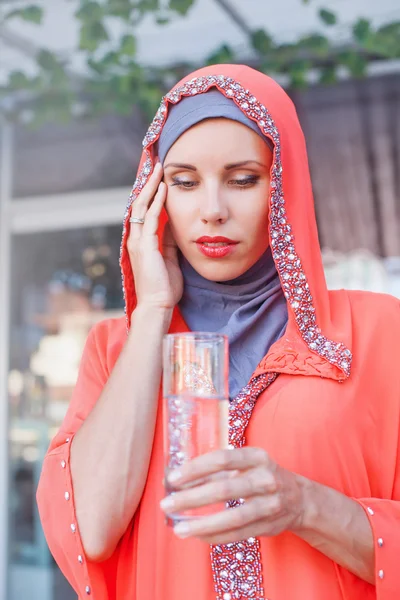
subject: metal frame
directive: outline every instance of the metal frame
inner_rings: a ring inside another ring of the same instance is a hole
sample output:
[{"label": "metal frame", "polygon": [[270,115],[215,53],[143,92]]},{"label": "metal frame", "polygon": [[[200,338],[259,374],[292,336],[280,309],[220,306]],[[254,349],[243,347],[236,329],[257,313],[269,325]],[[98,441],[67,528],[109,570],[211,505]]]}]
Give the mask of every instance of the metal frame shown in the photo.
[{"label": "metal frame", "polygon": [[12,136],[12,127],[0,119],[0,255],[0,529],[1,533],[0,538],[0,598],[7,598],[8,582],[8,541],[9,537],[8,518],[8,487],[9,481],[8,458],[8,426],[9,422],[8,401],[8,390],[7,386],[9,361],[9,318],[10,310],[9,305],[10,299],[9,292],[10,270],[10,244],[11,236],[9,218],[9,209],[11,201],[12,175],[12,153],[13,149]]}]

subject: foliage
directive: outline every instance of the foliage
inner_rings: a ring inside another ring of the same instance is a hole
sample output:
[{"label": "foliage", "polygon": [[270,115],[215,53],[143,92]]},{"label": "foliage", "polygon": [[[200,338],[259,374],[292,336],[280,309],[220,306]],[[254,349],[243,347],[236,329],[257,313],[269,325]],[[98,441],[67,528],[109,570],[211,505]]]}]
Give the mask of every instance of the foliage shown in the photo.
[{"label": "foliage", "polygon": [[[79,0],[75,15],[79,28],[79,41],[77,51],[82,54],[87,68],[85,76],[79,77],[71,73],[69,63],[46,49],[40,50],[35,57],[38,69],[36,75],[29,75],[21,70],[11,72],[7,85],[0,89],[0,98],[12,94],[27,98],[39,122],[48,119],[67,119],[78,106],[85,106],[90,114],[96,115],[106,112],[130,114],[134,102],[150,117],[154,114],[162,94],[170,87],[171,83],[199,65],[188,64],[185,60],[166,69],[143,67],[136,60],[137,44],[135,33],[145,17],[150,17],[162,26],[174,19],[185,18],[198,0],[125,0]],[[277,43],[270,32],[258,29],[251,32],[249,40],[256,57],[255,65],[267,74],[285,74],[294,88],[307,86],[308,74],[311,69],[319,73],[320,82],[327,85],[336,82],[338,68],[343,67],[354,77],[364,76],[370,60],[400,57],[400,22],[394,22],[375,29],[366,18],[361,18],[352,25],[352,38],[345,47],[338,48],[331,42],[331,36],[320,33],[312,33],[290,43]],[[21,20],[40,25],[47,15],[41,7],[32,4],[22,8],[11,10],[3,18],[3,22]],[[240,62],[241,58],[233,48],[225,43],[204,60],[206,64]],[[321,7],[317,14],[327,33],[332,33],[340,24],[334,12]],[[112,34],[117,22],[122,32],[116,41]],[[308,6],[312,0],[298,0]]]}]

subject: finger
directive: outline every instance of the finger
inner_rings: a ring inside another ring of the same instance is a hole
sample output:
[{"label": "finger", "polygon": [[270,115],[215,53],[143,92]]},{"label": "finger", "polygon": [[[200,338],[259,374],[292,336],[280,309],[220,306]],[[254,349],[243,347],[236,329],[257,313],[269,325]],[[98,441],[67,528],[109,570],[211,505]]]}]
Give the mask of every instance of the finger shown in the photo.
[{"label": "finger", "polygon": [[266,452],[262,448],[248,447],[220,450],[199,456],[181,466],[179,470],[171,472],[168,477],[170,483],[175,486],[180,485],[189,481],[199,479],[222,470],[232,470],[237,469],[241,471],[261,465],[268,466],[275,465]]},{"label": "finger", "polygon": [[262,519],[256,522],[251,523],[239,529],[226,531],[220,533],[203,536],[197,536],[200,540],[212,545],[233,543],[247,540],[254,544],[256,537],[265,536],[275,536],[286,530],[288,525],[286,516],[279,516],[274,519]]},{"label": "finger", "polygon": [[142,226],[142,231],[143,235],[156,235],[158,230],[160,214],[165,202],[167,194],[167,187],[164,182],[160,182],[158,189],[153,201],[150,206],[145,216],[145,222]]},{"label": "finger", "polygon": [[271,470],[259,467],[242,473],[233,477],[226,476],[222,479],[210,481],[192,488],[179,491],[162,500],[161,507],[167,512],[183,512],[187,510],[228,501],[233,499],[240,498],[248,499],[254,496],[272,494],[277,491],[277,485],[274,474]]},{"label": "finger", "polygon": [[263,520],[269,520],[274,518],[278,518],[281,512],[281,504],[278,495],[274,494],[269,496],[259,496],[237,507],[224,510],[211,515],[197,518],[191,521],[182,522],[175,527],[175,533],[180,537],[207,537],[218,535],[226,533],[235,531],[236,533],[245,530],[251,524]]},{"label": "finger", "polygon": [[192,480],[182,484],[178,487],[173,487],[169,483],[169,488],[174,490],[175,493],[182,490],[196,488],[197,486],[201,486],[211,482],[212,481],[218,481],[223,479],[235,477],[239,475],[241,471],[235,470],[229,471],[220,471],[209,475],[200,479]]},{"label": "finger", "polygon": [[132,205],[132,212],[131,216],[139,218],[144,218],[148,207],[150,203],[157,191],[159,185],[161,181],[163,174],[163,170],[161,164],[157,163],[154,168],[152,173],[149,179],[144,187],[138,196],[134,201]]},{"label": "finger", "polygon": [[[166,183],[160,182],[157,192],[148,210],[144,205],[141,210],[141,215],[139,218],[144,219],[145,223],[131,223],[130,239],[134,241],[140,239],[144,235],[153,235],[157,233],[159,219],[159,215],[166,198]],[[131,216],[135,216],[133,209]]]},{"label": "finger", "polygon": [[164,229],[163,238],[163,255],[165,259],[173,261],[177,261],[177,252],[178,248],[172,232],[172,230],[169,222],[167,222]]}]

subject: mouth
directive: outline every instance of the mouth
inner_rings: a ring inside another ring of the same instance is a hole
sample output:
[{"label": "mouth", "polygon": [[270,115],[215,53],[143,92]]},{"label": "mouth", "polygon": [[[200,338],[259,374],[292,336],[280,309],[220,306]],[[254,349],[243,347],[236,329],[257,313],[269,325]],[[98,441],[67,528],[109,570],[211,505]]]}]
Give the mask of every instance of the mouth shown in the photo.
[{"label": "mouth", "polygon": [[210,258],[222,258],[232,253],[238,244],[238,242],[234,240],[225,237],[219,236],[212,237],[208,236],[203,236],[196,240],[196,244],[200,252],[204,255]]}]

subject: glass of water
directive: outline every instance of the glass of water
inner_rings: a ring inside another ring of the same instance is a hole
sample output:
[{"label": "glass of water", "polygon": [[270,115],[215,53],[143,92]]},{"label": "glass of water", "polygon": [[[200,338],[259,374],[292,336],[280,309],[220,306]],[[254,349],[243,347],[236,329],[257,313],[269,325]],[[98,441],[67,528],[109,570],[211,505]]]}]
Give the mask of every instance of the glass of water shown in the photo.
[{"label": "glass of water", "polygon": [[[169,472],[200,455],[228,447],[229,415],[228,371],[229,365],[227,337],[219,334],[194,332],[195,333],[170,334],[165,336],[163,352],[163,402],[164,446],[166,493],[171,494],[175,491],[168,483],[167,479]],[[222,510],[224,505],[214,505],[191,510],[184,513],[168,515],[168,522],[173,525],[179,521],[194,518]]]}]

